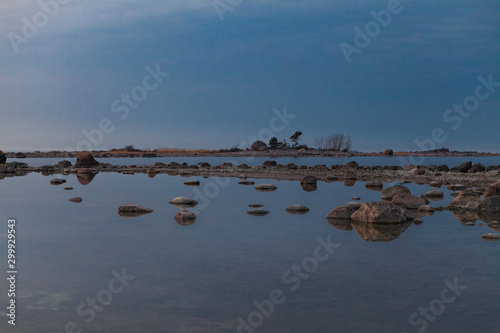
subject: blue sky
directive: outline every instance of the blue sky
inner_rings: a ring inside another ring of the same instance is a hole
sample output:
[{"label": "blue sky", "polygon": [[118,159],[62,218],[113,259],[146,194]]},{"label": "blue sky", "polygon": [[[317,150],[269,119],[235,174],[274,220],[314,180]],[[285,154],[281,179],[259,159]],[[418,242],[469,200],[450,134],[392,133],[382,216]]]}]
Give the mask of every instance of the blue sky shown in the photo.
[{"label": "blue sky", "polygon": [[[481,90],[487,96],[466,118],[455,113],[447,115],[461,118],[460,123],[442,118],[448,109],[474,95],[479,82],[478,76],[500,83],[500,1],[435,0],[401,1],[387,26],[372,32],[369,45],[352,55],[348,64],[340,46],[344,42],[355,46],[355,26],[365,32],[365,26],[374,19],[370,11],[387,10],[389,1],[315,0],[305,1],[253,0],[234,1],[222,0],[217,2],[233,10],[224,12],[222,21],[211,0],[109,1],[59,0],[57,13],[44,22],[43,10],[38,1],[6,0],[0,4],[0,149],[5,151],[66,149],[88,140],[82,131],[96,132],[103,119],[109,119],[113,129],[94,137],[93,149],[104,149],[132,144],[141,148],[173,147],[192,148],[226,148],[239,144],[269,128],[274,109],[284,109],[296,116],[283,130],[274,134],[280,139],[287,138],[297,130],[303,131],[302,142],[312,146],[315,137],[341,132],[351,135],[354,150],[364,151],[399,150],[420,150],[418,142],[426,142],[425,148],[446,146],[451,149],[500,152],[500,87],[493,86],[494,91]],[[110,105],[123,94],[140,91],[148,67],[170,73],[122,120]],[[36,35],[26,39],[23,34],[24,17],[32,23],[38,18],[40,26]],[[431,136],[436,128],[443,129],[438,143]],[[25,38],[23,42],[13,47],[13,36]],[[48,5],[56,0],[41,0]]]}]

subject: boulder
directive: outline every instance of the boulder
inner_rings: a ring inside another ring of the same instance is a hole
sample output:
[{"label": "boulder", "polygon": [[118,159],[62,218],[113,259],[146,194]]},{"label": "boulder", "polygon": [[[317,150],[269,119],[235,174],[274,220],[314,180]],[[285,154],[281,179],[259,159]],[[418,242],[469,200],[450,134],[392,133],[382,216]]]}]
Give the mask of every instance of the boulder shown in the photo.
[{"label": "boulder", "polygon": [[92,155],[92,154],[86,151],[83,151],[78,154],[77,159],[75,166],[76,167],[94,167],[99,165],[99,162],[96,161]]},{"label": "boulder", "polygon": [[352,220],[357,221],[368,223],[376,223],[385,224],[398,223],[402,223],[413,220],[413,218],[409,213],[407,209],[403,207],[394,205],[394,204],[387,202],[368,202],[363,204],[358,210],[351,215]]},{"label": "boulder", "polygon": [[421,206],[426,205],[427,203],[424,199],[407,193],[401,193],[395,195],[392,200],[392,203],[399,206],[403,206],[407,208],[408,209],[417,209]]},{"label": "boulder", "polygon": [[449,171],[449,167],[446,165],[439,165],[441,166],[437,166],[436,170],[442,172],[447,172]]},{"label": "boulder", "polygon": [[175,214],[174,218],[177,223],[182,226],[186,226],[190,225],[194,223],[196,219],[196,217],[194,213],[188,210],[180,210]]},{"label": "boulder", "polygon": [[267,145],[262,141],[258,140],[253,143],[250,149],[253,151],[261,151],[266,149]]},{"label": "boulder", "polygon": [[392,200],[395,195],[398,194],[411,194],[409,189],[404,186],[400,185],[395,185],[397,186],[390,187],[382,190],[381,193],[381,198],[385,200]]},{"label": "boulder", "polygon": [[355,169],[360,166],[359,165],[357,162],[353,161],[349,162],[341,166],[340,167],[341,170]]},{"label": "boulder", "polygon": [[487,169],[480,163],[478,163],[474,165],[466,172],[470,173],[474,173],[483,172]]},{"label": "boulder", "polygon": [[394,154],[392,149],[388,149],[384,151],[384,155],[389,156],[393,156]]},{"label": "boulder", "polygon": [[426,196],[429,200],[434,201],[439,201],[443,199],[444,195],[443,191],[439,190],[431,190],[426,193]]},{"label": "boulder", "polygon": [[286,211],[291,214],[300,215],[304,214],[310,211],[311,210],[307,207],[302,205],[296,204],[292,205],[291,205],[286,208]]},{"label": "boulder", "polygon": [[327,215],[327,219],[351,219],[351,215],[359,209],[359,207],[344,205],[346,206],[341,206],[337,207],[330,211]]},{"label": "boulder", "polygon": [[484,198],[492,197],[496,196],[500,196],[500,181],[498,181],[496,182],[491,184],[484,193]]},{"label": "boulder", "polygon": [[457,196],[455,198],[452,202],[451,205],[452,207],[461,208],[467,208],[467,205],[471,202],[480,202],[481,200],[479,196],[474,190],[470,189],[465,189]]},{"label": "boulder", "polygon": [[301,183],[302,184],[316,184],[317,182],[317,177],[315,176],[306,176],[302,178]]},{"label": "boulder", "polygon": [[458,172],[467,173],[472,166],[472,162],[470,161],[463,163],[452,168],[450,171],[454,172]]},{"label": "boulder", "polygon": [[57,163],[57,165],[64,167],[62,168],[67,168],[72,167],[72,163],[71,162],[67,160],[64,160]]},{"label": "boulder", "polygon": [[489,197],[482,200],[475,208],[480,212],[496,213],[500,213],[500,196],[497,196],[493,197]]},{"label": "boulder", "polygon": [[134,217],[146,214],[153,212],[153,210],[148,208],[143,207],[135,204],[127,204],[119,207],[119,214],[120,216],[129,217]]},{"label": "boulder", "polygon": [[195,207],[198,203],[198,201],[191,199],[187,197],[177,197],[168,202],[168,203],[175,207],[180,208],[184,208]]},{"label": "boulder", "polygon": [[276,167],[277,163],[276,161],[272,160],[267,160],[269,161],[264,161],[262,165],[262,167],[267,168],[272,167]]}]

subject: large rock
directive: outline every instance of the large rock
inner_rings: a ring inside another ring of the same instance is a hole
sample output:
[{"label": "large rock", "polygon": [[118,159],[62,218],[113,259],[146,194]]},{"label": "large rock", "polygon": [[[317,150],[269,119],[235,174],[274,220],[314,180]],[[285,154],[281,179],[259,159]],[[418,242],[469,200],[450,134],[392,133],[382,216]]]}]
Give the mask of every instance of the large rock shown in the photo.
[{"label": "large rock", "polygon": [[390,187],[382,190],[381,193],[381,198],[385,200],[392,200],[395,195],[398,194],[411,194],[409,189],[404,186],[400,185],[395,185],[397,186]]},{"label": "large rock", "polygon": [[425,199],[405,193],[400,193],[402,194],[397,194],[393,197],[392,202],[393,204],[406,207],[408,209],[417,209],[421,206],[426,205],[427,203]]},{"label": "large rock", "polygon": [[392,149],[388,149],[384,151],[384,155],[389,156],[393,156],[393,151]]},{"label": "large rock", "polygon": [[455,172],[460,172],[465,173],[469,171],[469,168],[470,170],[472,166],[472,162],[470,161],[463,163],[452,168],[450,171]]},{"label": "large rock", "polygon": [[482,200],[477,206],[477,210],[480,212],[496,213],[500,213],[500,196],[496,196],[494,197],[489,197]]},{"label": "large rock", "polygon": [[97,166],[100,164],[94,158],[91,153],[90,153],[86,151],[83,151],[78,154],[77,159],[75,166],[76,167],[92,167]]},{"label": "large rock", "polygon": [[497,181],[489,186],[487,190],[486,190],[484,194],[484,198],[492,197],[496,196],[500,196],[500,181]]},{"label": "large rock", "polygon": [[3,151],[0,150],[0,164],[5,164],[6,162],[6,156],[3,152]]},{"label": "large rock", "polygon": [[468,173],[474,173],[483,172],[487,169],[480,163],[478,163],[474,165],[468,170]]},{"label": "large rock", "polygon": [[250,149],[253,151],[261,151],[266,149],[267,145],[262,141],[258,140],[253,143]]},{"label": "large rock", "polygon": [[471,189],[465,189],[452,201],[451,206],[458,208],[466,208],[471,207],[471,203],[477,203],[481,201],[480,197],[477,192]]},{"label": "large rock", "polygon": [[359,209],[359,208],[360,207],[344,205],[346,206],[340,206],[335,208],[328,213],[327,218],[328,219],[351,219],[351,215]]},{"label": "large rock", "polygon": [[388,202],[368,202],[363,204],[356,212],[351,215],[351,220],[358,221],[368,223],[377,223],[386,224],[397,223],[401,223],[414,220],[412,216],[411,216],[406,208],[398,206]]}]

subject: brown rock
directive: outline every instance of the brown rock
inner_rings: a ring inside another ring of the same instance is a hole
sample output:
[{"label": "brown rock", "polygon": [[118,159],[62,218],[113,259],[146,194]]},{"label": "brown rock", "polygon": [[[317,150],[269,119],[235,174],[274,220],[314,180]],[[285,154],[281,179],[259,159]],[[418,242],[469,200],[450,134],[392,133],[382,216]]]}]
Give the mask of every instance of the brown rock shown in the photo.
[{"label": "brown rock", "polygon": [[470,189],[465,189],[452,201],[451,206],[459,208],[466,208],[469,203],[471,202],[475,202],[477,203],[481,201],[480,197],[479,196],[474,190]]},{"label": "brown rock", "polygon": [[253,143],[250,149],[253,151],[261,151],[266,149],[267,145],[262,141],[258,140]]},{"label": "brown rock", "polygon": [[381,198],[385,200],[392,200],[395,195],[398,194],[411,194],[409,189],[404,186],[400,185],[395,185],[397,186],[390,187],[382,190],[381,193]]},{"label": "brown rock", "polygon": [[82,198],[80,197],[72,197],[74,198],[70,198],[69,201],[72,202],[76,203],[80,203],[82,202]]},{"label": "brown rock", "polygon": [[392,149],[388,149],[384,151],[384,155],[389,156],[393,156],[393,151]]},{"label": "brown rock", "polygon": [[182,226],[186,226],[190,225],[194,223],[196,219],[196,217],[194,213],[188,210],[182,210],[178,212],[177,212],[174,218],[178,224]]},{"label": "brown rock", "polygon": [[427,203],[424,199],[407,193],[400,193],[402,194],[397,194],[393,197],[392,202],[393,204],[406,207],[408,209],[418,209],[421,205],[426,205]]},{"label": "brown rock", "polygon": [[363,204],[356,212],[351,215],[351,218],[355,221],[370,223],[377,223],[386,224],[397,223],[401,223],[414,220],[413,218],[409,213],[406,208],[398,206],[388,202],[368,202]]},{"label": "brown rock", "polygon": [[317,182],[317,177],[315,176],[306,176],[302,178],[301,183],[302,184],[316,184]]},{"label": "brown rock", "polygon": [[500,181],[497,181],[489,186],[488,188],[484,193],[484,198],[492,197],[496,196],[500,196]]},{"label": "brown rock", "polygon": [[92,167],[97,166],[100,164],[94,158],[91,153],[90,153],[86,151],[83,151],[78,154],[77,159],[75,166],[76,167]]}]

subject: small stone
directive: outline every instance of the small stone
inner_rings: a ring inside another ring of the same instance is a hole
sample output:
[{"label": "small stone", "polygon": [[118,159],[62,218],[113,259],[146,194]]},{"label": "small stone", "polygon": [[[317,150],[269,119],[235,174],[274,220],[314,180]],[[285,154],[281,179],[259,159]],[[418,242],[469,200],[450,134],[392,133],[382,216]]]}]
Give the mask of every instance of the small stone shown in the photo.
[{"label": "small stone", "polygon": [[294,204],[296,205],[291,205],[286,208],[286,211],[291,214],[299,214],[301,215],[306,213],[310,211],[311,210],[307,207],[302,205]]},{"label": "small stone", "polygon": [[64,190],[73,190],[73,187],[65,187]]},{"label": "small stone", "polygon": [[247,211],[248,214],[251,215],[258,216],[262,216],[266,215],[270,213],[268,210],[256,208],[257,209],[252,209]]},{"label": "small stone", "polygon": [[76,203],[80,203],[82,202],[82,198],[80,197],[72,197],[74,198],[70,198],[69,201],[72,202]]},{"label": "small stone", "polygon": [[271,192],[276,190],[277,188],[278,187],[272,184],[258,184],[260,185],[256,185],[255,188],[256,190],[264,192]]},{"label": "small stone", "polygon": [[59,185],[67,182],[66,181],[65,179],[55,178],[56,179],[52,179],[50,182],[51,185]]},{"label": "small stone", "polygon": [[496,233],[486,233],[488,234],[483,234],[482,237],[483,239],[488,240],[493,240],[497,241],[500,240],[500,234]]},{"label": "small stone", "polygon": [[251,204],[247,206],[254,208],[259,208],[265,206],[261,204]]},{"label": "small stone", "polygon": [[254,181],[250,181],[246,180],[247,181],[242,181],[237,184],[244,185],[254,185],[255,183]]},{"label": "small stone", "polygon": [[200,185],[200,181],[198,180],[188,180],[190,181],[186,181],[185,180],[184,185],[191,186],[198,186]]},{"label": "small stone", "polygon": [[182,210],[178,212],[177,212],[174,218],[178,224],[182,226],[186,226],[190,225],[194,223],[196,219],[196,217],[194,213],[188,210]]}]

